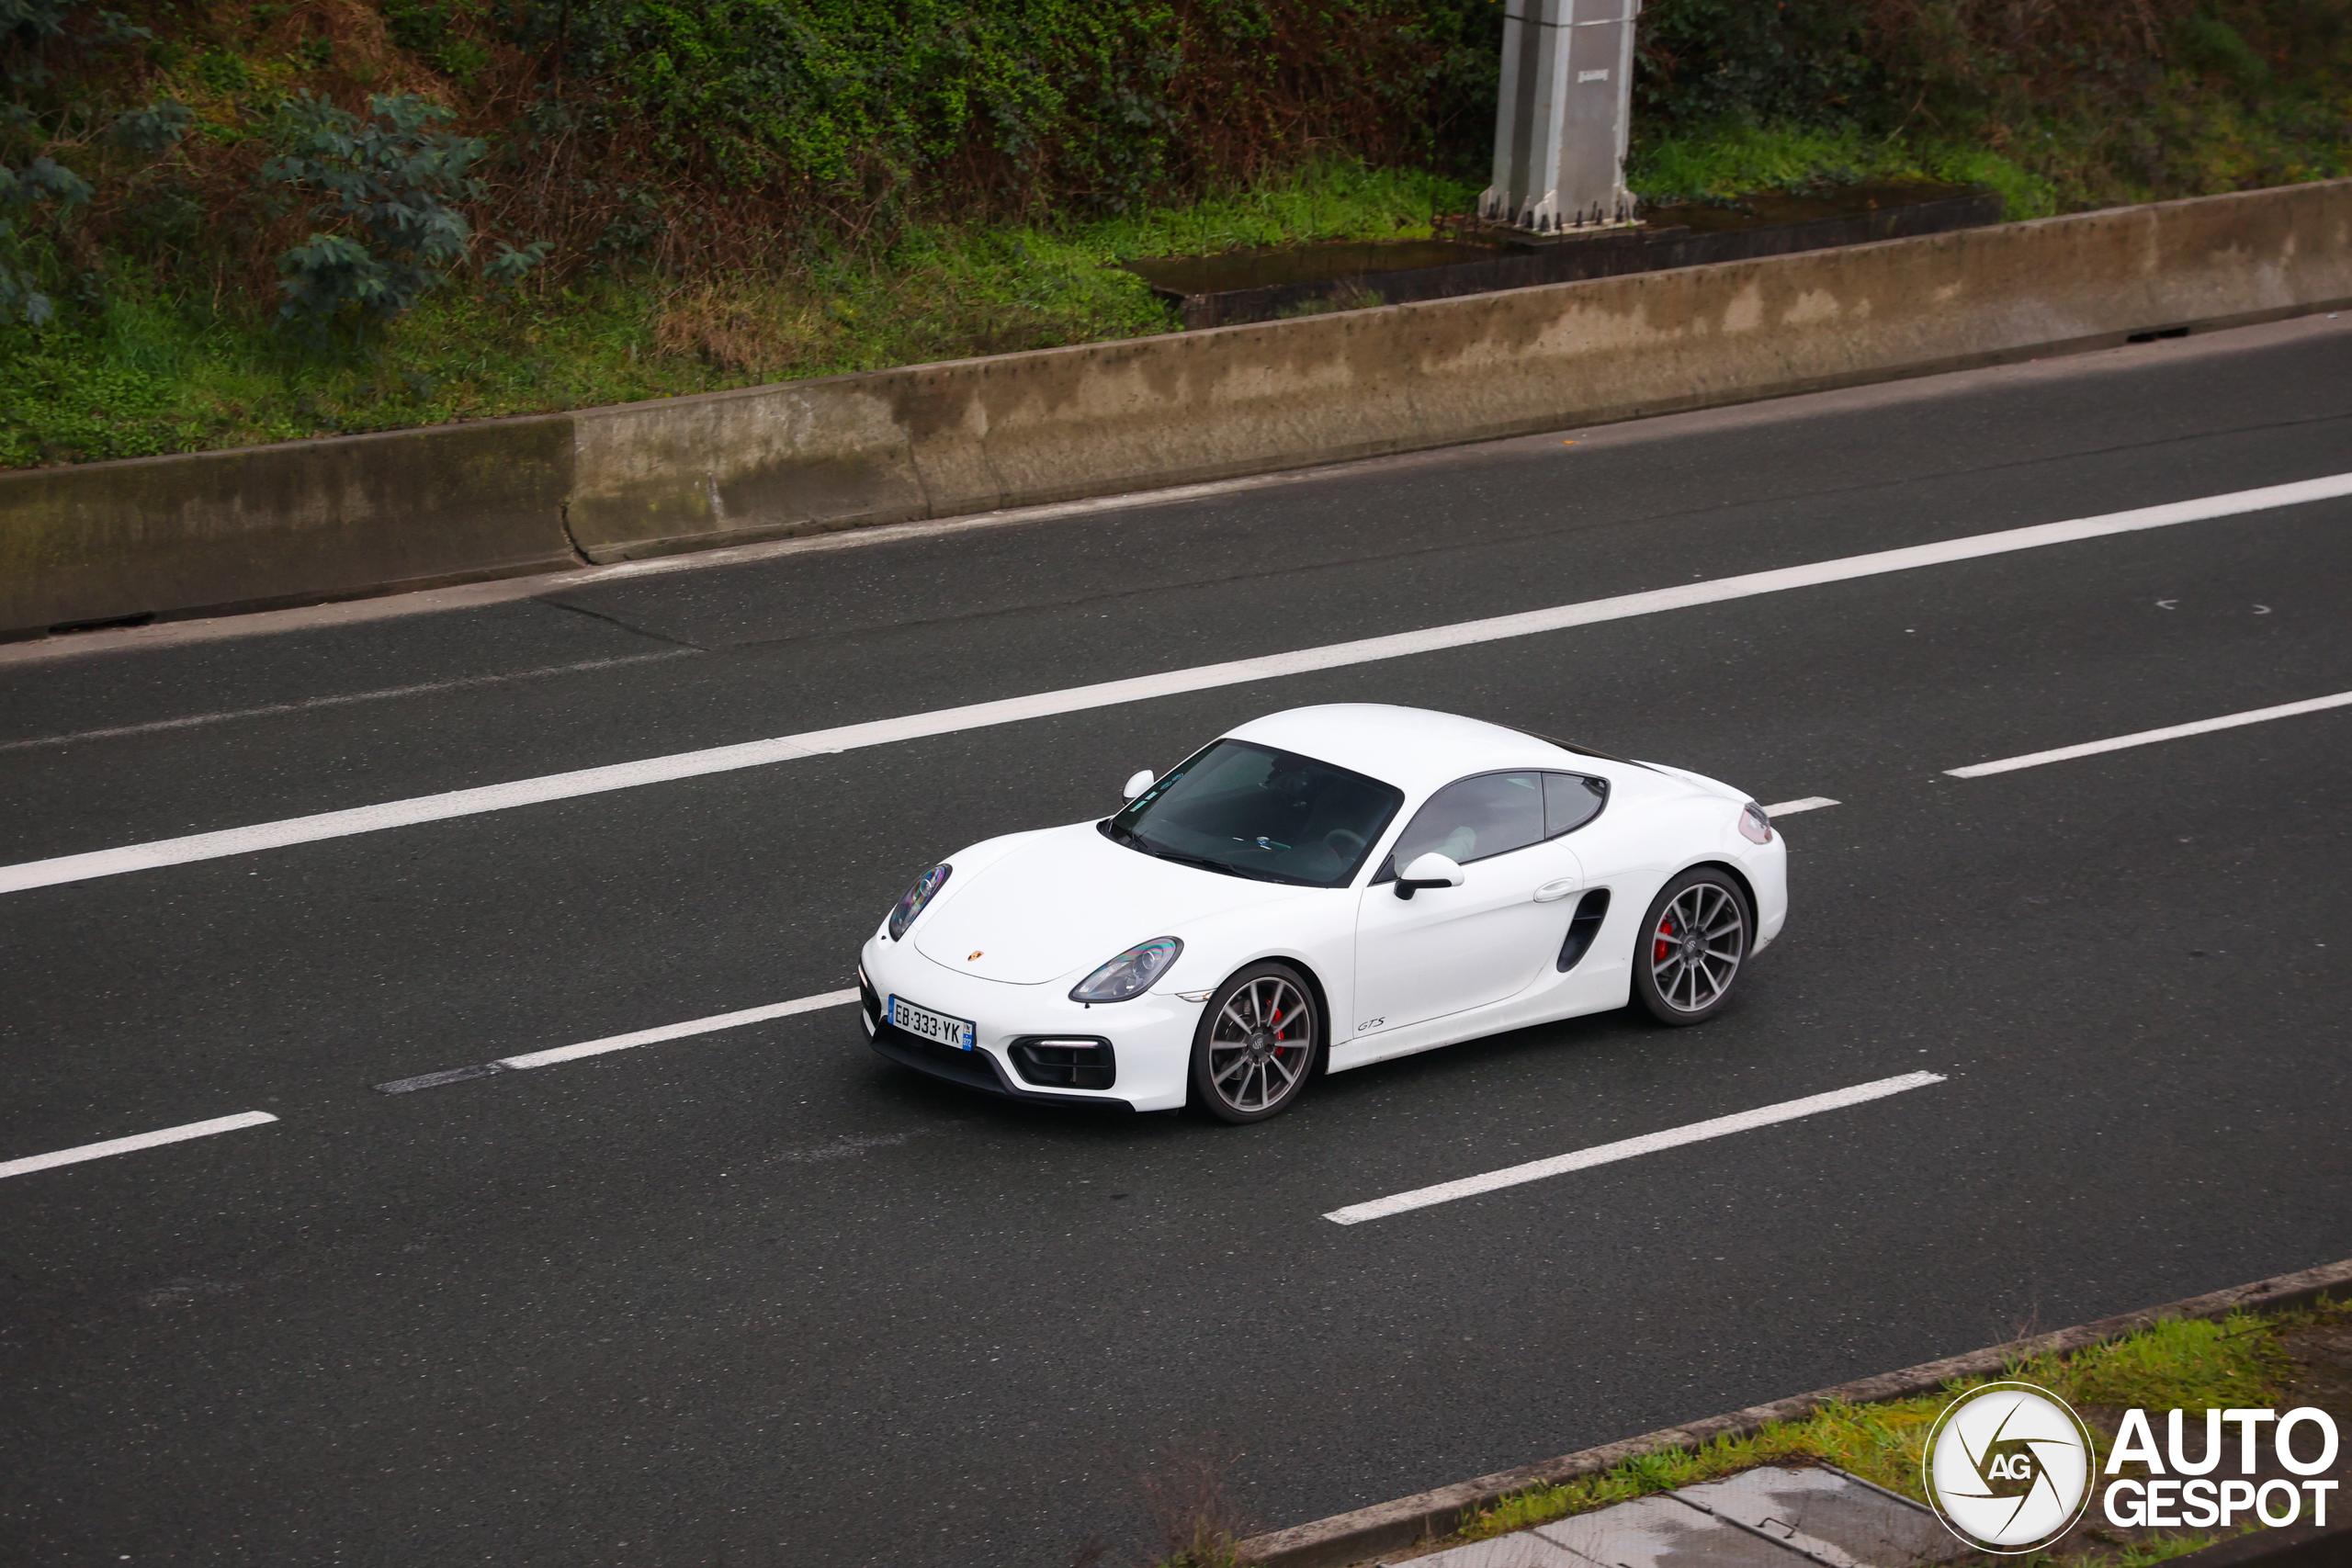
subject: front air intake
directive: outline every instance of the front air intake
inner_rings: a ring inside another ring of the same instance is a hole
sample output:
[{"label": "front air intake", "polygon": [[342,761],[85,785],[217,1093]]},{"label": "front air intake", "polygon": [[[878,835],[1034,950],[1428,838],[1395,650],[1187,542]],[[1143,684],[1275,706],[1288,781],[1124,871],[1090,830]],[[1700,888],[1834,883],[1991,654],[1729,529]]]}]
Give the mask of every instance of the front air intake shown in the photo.
[{"label": "front air intake", "polygon": [[1025,1082],[1037,1087],[1107,1089],[1115,1082],[1115,1058],[1110,1042],[1095,1037],[1023,1037],[1013,1042],[1008,1053],[1015,1070]]}]

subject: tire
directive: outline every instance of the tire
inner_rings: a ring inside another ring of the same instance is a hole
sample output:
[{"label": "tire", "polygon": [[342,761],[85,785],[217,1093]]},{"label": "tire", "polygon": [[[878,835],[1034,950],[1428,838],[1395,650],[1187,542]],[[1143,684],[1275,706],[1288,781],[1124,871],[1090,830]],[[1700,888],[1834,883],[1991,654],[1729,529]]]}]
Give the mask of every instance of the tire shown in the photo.
[{"label": "tire", "polygon": [[1315,1067],[1321,1041],[1320,1021],[1312,988],[1295,968],[1271,961],[1248,966],[1231,976],[1212,995],[1196,1029],[1190,1074],[1192,1101],[1216,1119],[1230,1123],[1255,1122],[1281,1113],[1297,1099]]},{"label": "tire", "polygon": [[1678,1028],[1703,1022],[1724,1008],[1753,942],[1753,916],[1743,890],[1730,875],[1707,866],[1684,872],[1669,881],[1654,900],[1638,932],[1634,964],[1634,996],[1652,1018]]}]

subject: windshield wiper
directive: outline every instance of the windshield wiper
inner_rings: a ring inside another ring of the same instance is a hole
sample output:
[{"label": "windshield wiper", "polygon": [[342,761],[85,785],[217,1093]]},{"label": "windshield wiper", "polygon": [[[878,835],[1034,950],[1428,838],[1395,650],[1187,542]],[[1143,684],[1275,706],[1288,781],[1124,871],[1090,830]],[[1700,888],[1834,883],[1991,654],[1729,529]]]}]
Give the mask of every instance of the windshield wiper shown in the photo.
[{"label": "windshield wiper", "polygon": [[1136,845],[1153,856],[1174,863],[1230,875],[1244,876],[1249,874],[1239,869],[1207,857],[1189,853],[1158,845],[1138,836],[1135,840]]},{"label": "windshield wiper", "polygon": [[1228,874],[1243,874],[1224,863],[1169,848],[1145,838],[1132,829],[1122,827],[1114,817],[1098,825],[1105,836],[1119,843],[1152,857]]},{"label": "windshield wiper", "polygon": [[1312,880],[1266,869],[1246,868],[1167,847],[1146,838],[1131,829],[1122,828],[1114,818],[1100,824],[1100,830],[1114,840],[1152,857],[1235,877],[1298,886],[1325,886]]},{"label": "windshield wiper", "polygon": [[1324,886],[1328,885],[1304,877],[1266,868],[1246,868],[1235,867],[1235,874],[1257,880],[1261,880],[1284,885],[1310,886]]},{"label": "windshield wiper", "polygon": [[1246,879],[1289,885],[1313,886],[1323,886],[1307,879],[1266,868],[1238,865],[1177,851],[1148,846],[1145,852],[1163,859]]}]

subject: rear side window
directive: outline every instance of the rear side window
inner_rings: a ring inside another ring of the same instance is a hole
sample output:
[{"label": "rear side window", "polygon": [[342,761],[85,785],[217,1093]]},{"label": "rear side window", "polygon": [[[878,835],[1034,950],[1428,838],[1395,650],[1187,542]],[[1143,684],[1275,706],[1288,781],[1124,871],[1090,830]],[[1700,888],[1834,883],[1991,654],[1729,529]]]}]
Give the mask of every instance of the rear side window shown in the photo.
[{"label": "rear side window", "polygon": [[1432,795],[1412,819],[1374,880],[1375,884],[1394,879],[1399,867],[1431,851],[1463,864],[1501,854],[1571,831],[1595,817],[1606,802],[1606,782],[1579,775],[1529,771],[1476,775],[1448,785]]},{"label": "rear side window", "polygon": [[1579,827],[1598,814],[1608,798],[1606,782],[1580,775],[1549,773],[1544,774],[1546,836],[1556,836]]}]

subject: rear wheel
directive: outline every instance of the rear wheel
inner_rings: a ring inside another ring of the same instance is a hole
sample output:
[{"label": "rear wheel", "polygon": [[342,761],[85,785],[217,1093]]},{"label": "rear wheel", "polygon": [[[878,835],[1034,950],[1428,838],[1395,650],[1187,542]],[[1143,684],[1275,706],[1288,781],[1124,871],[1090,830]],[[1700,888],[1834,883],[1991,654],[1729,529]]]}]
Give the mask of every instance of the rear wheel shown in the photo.
[{"label": "rear wheel", "polygon": [[1210,998],[1197,1029],[1190,1072],[1193,1100],[1219,1120],[1238,1124],[1263,1120],[1285,1110],[1299,1095],[1312,1068],[1319,1041],[1318,1019],[1312,995],[1302,976],[1286,964],[1269,963],[1249,966],[1227,979]]},{"label": "rear wheel", "polygon": [[1745,896],[1730,875],[1702,866],[1670,879],[1649,908],[1634,958],[1634,994],[1644,1008],[1659,1021],[1678,1027],[1705,1021],[1723,1008],[1749,948],[1751,920]]}]

